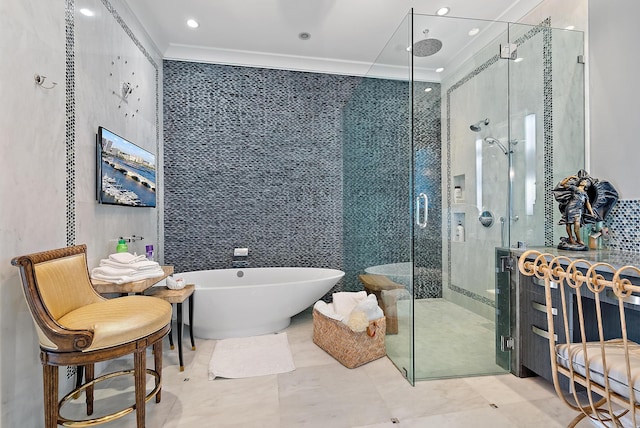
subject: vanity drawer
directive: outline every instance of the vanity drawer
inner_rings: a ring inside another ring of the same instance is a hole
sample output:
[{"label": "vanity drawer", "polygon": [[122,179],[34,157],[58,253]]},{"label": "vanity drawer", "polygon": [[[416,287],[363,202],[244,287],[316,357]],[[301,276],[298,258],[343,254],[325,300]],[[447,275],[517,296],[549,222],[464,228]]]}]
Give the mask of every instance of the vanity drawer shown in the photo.
[{"label": "vanity drawer", "polygon": [[[544,284],[543,280],[531,277],[521,278],[525,280],[521,282],[519,307],[520,311],[520,351],[521,365],[551,381],[551,365],[549,357],[549,331],[547,319],[547,311]],[[562,317],[562,309],[560,293],[557,284],[553,284],[552,293],[552,313],[554,321],[554,330],[557,340],[563,342],[565,335]],[[567,294],[567,298],[572,299],[571,294]]]}]

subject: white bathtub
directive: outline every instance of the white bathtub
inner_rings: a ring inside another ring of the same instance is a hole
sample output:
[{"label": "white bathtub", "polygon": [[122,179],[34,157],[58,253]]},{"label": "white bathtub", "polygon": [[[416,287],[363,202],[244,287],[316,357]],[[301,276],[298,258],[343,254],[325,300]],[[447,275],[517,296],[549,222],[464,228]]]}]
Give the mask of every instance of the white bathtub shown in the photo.
[{"label": "white bathtub", "polygon": [[413,263],[409,262],[396,263],[373,266],[365,268],[365,272],[371,274],[384,275],[394,282],[410,287],[412,282],[413,268]]},{"label": "white bathtub", "polygon": [[373,266],[365,268],[365,272],[371,274],[385,275],[391,280],[397,283],[410,287],[412,286],[412,280],[414,275],[419,278],[426,278],[441,282],[442,272],[438,269],[433,269],[422,267],[414,267],[412,262],[400,262],[396,263]]},{"label": "white bathtub", "polygon": [[276,267],[268,268],[226,269],[186,272],[174,276],[184,278],[186,283],[195,284],[193,332],[195,336],[208,339],[218,339],[234,337],[243,337],[271,333],[284,329],[290,324],[291,317],[310,307],[333,287],[344,275],[343,271],[333,269]]}]

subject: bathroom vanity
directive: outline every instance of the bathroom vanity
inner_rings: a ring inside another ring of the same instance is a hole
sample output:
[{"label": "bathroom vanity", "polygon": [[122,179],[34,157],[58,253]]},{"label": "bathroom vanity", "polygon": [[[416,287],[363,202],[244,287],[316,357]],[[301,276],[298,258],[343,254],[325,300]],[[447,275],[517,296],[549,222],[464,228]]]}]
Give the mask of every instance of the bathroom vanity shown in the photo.
[{"label": "bathroom vanity", "polygon": [[[519,258],[527,250],[523,249],[497,249],[496,254],[497,277],[499,283],[501,274],[509,277],[509,301],[512,309],[509,342],[511,353],[511,372],[520,377],[538,375],[552,382],[550,361],[544,280],[520,274],[517,267]],[[573,259],[584,259],[594,263],[599,262],[608,263],[616,269],[627,265],[640,266],[640,254],[608,250],[602,250],[582,252],[571,252],[545,247],[531,248],[555,256],[563,256]],[[631,295],[625,302],[628,336],[630,340],[640,343],[640,296]],[[615,336],[615,329],[610,329],[619,324],[619,318],[617,298],[610,292],[601,297],[603,314],[603,323],[609,325],[604,331],[611,331]],[[556,283],[551,284],[555,332],[562,341],[565,333],[562,320],[563,316],[559,290]],[[594,328],[588,333],[594,336],[588,340],[597,339],[597,323],[595,319],[585,319],[585,323]],[[583,295],[583,305],[594,305],[592,295]],[[608,280],[611,276],[607,270],[598,271]],[[577,317],[577,310],[567,314],[570,320]],[[569,329],[569,335],[579,334],[576,330]],[[567,299],[576,299],[575,294],[569,293]],[[575,308],[575,304],[567,304],[568,308]]]}]

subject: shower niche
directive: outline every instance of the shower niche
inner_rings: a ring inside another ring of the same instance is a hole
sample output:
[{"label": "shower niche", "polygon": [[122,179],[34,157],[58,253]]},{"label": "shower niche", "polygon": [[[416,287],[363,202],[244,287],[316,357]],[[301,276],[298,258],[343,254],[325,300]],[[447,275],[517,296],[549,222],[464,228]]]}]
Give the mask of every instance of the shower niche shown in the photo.
[{"label": "shower niche", "polygon": [[453,176],[453,204],[463,204],[465,201],[465,174],[462,174]]},{"label": "shower niche", "polygon": [[453,233],[451,240],[453,242],[461,243],[465,242],[466,237],[465,236],[466,224],[465,217],[466,217],[464,212],[454,212],[452,218],[452,223],[453,223],[451,228]]}]

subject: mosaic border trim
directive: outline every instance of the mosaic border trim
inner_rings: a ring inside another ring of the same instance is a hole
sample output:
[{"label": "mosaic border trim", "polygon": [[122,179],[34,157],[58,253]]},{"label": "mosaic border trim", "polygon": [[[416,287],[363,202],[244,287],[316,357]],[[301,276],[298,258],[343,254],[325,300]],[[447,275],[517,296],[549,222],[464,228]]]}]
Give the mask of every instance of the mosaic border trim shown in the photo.
[{"label": "mosaic border trim", "polygon": [[[117,11],[108,0],[101,0],[106,9],[110,12],[113,17],[120,25],[124,32],[128,35],[131,40],[154,68],[155,70],[155,113],[156,141],[156,159],[158,160],[157,171],[161,170],[162,164],[160,158],[160,120],[159,113],[160,109],[159,92],[159,66],[155,61],[149,52],[142,44],[125,22]],[[155,208],[156,212],[156,234],[158,238],[156,245],[156,250],[158,254],[162,254],[160,247],[161,226],[161,211],[158,207],[162,206],[162,202],[158,201]],[[164,182],[159,182],[157,175],[156,177],[156,184],[162,186]]]},{"label": "mosaic border trim", "polygon": [[[553,175],[545,173],[553,170],[553,119],[552,96],[552,78],[550,74],[552,70],[551,33],[551,18],[549,17],[514,41],[518,47],[544,30],[543,49],[543,81],[544,153],[544,163],[545,179],[544,183],[545,205],[545,217],[544,221],[545,241],[553,242],[553,200],[551,192],[553,185]],[[452,284],[451,241],[452,232],[451,219],[451,210],[452,200],[451,189],[452,185],[451,166],[451,115],[450,100],[452,92],[458,89],[497,62],[500,58],[499,54],[496,54],[452,85],[447,91],[446,131],[447,135],[447,165],[446,169],[447,179],[446,191],[447,203],[447,267],[448,289],[489,306],[495,308],[495,302],[483,296]]]},{"label": "mosaic border trim", "polygon": [[[76,237],[76,221],[75,210],[76,206],[75,195],[75,172],[76,168],[75,155],[76,134],[75,129],[75,104],[76,100],[75,79],[75,0],[65,0],[65,36],[66,40],[65,53],[65,80],[66,84],[65,101],[66,107],[65,130],[66,158],[66,234],[67,246],[75,245]],[[156,153],[159,160],[160,146],[160,117],[159,82],[159,66],[144,46],[131,30],[117,11],[108,0],[101,0],[104,6],[154,68],[155,72],[155,114],[156,136]],[[156,208],[157,222],[157,234],[160,238],[160,209]]]},{"label": "mosaic border trim", "polygon": [[75,0],[66,0],[65,5],[65,135],[66,157],[66,242],[67,246],[75,245],[76,237],[75,222],[75,208],[76,204],[75,197],[75,143],[76,139],[75,130],[75,26],[74,18],[75,14]]}]

